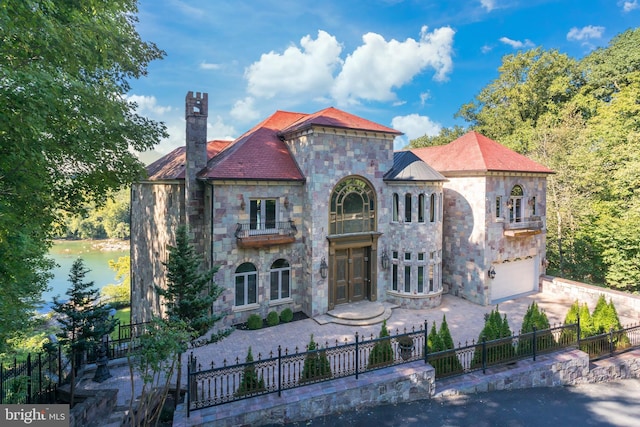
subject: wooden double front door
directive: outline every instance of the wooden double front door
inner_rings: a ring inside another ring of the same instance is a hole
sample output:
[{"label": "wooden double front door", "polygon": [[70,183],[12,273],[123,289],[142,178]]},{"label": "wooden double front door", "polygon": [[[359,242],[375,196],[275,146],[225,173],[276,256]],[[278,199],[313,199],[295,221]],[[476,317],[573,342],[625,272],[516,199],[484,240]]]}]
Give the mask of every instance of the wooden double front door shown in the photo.
[{"label": "wooden double front door", "polygon": [[333,297],[333,305],[359,301],[367,298],[369,293],[370,273],[369,263],[370,253],[370,247],[358,247],[352,248],[336,249],[333,258],[333,270],[334,274],[332,279],[333,292],[331,293]]}]

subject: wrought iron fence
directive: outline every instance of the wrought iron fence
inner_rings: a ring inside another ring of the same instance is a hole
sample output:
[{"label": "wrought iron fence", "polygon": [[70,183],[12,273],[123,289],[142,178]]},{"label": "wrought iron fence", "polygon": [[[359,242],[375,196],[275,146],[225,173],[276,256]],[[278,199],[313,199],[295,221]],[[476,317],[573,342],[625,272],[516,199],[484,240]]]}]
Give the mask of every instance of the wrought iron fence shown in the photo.
[{"label": "wrought iron fence", "polygon": [[[139,342],[139,337],[144,331],[146,322],[141,323],[127,324],[121,325],[119,322],[116,326],[116,329],[113,334],[107,335],[105,337],[105,343],[107,347],[107,356],[110,360],[125,357],[129,351],[138,348]],[[99,352],[96,347],[87,353],[86,359],[87,363],[93,363],[97,360]],[[117,336],[117,339],[111,337]]]},{"label": "wrought iron fence", "polygon": [[448,350],[431,353],[427,352],[427,322],[423,327],[386,337],[363,340],[356,333],[354,342],[328,344],[301,352],[296,348],[292,353],[279,347],[276,354],[272,353],[265,359],[258,353],[258,360],[241,363],[236,357],[236,364],[228,366],[226,359],[221,367],[216,368],[212,362],[209,369],[204,368],[191,353],[188,365],[188,395],[187,414],[195,410],[270,393],[280,393],[284,390],[348,376],[358,376],[365,372],[422,359],[434,367],[437,379],[481,370],[485,372],[488,367],[510,363],[519,360],[531,358],[535,360],[538,355],[554,352],[566,348],[579,348],[588,353],[591,360],[620,353],[640,346],[640,324],[597,336],[581,339],[579,323],[552,327],[494,340],[483,340]]},{"label": "wrought iron fence", "polygon": [[328,342],[322,347],[314,343],[313,348],[301,353],[297,347],[293,353],[279,346],[276,354],[272,353],[264,360],[259,353],[256,361],[241,363],[236,358],[236,364],[228,366],[225,360],[222,367],[216,368],[212,363],[210,369],[204,369],[192,354],[189,359],[188,368],[188,412],[194,410],[269,393],[280,393],[284,390],[348,376],[358,377],[362,373],[416,360],[424,360],[424,349],[427,337],[426,322],[423,328],[415,329],[387,337],[364,340],[356,333],[354,343],[341,343],[337,341],[332,347]]}]

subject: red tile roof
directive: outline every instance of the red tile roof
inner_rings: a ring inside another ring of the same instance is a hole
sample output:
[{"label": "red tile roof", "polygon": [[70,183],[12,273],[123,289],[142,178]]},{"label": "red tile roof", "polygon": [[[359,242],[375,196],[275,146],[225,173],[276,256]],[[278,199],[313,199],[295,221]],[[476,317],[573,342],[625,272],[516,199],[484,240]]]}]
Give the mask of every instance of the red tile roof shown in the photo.
[{"label": "red tile roof", "polygon": [[421,148],[411,150],[421,159],[438,171],[444,174],[458,172],[486,172],[490,171],[511,172],[529,172],[550,174],[554,172],[542,165],[472,130],[447,145]]},{"label": "red tile roof", "polygon": [[[278,111],[242,135],[233,142],[213,141],[209,143],[209,158],[206,169],[199,174],[200,179],[223,180],[285,180],[304,181],[304,177],[286,144],[280,139],[281,135],[310,128],[314,126],[320,126],[385,133],[393,135],[401,135],[401,132],[342,111],[335,108],[331,107],[312,114]],[[147,167],[150,179],[156,180],[165,179],[184,179],[185,147],[180,147]]]},{"label": "red tile roof", "polygon": [[[184,179],[185,175],[186,153],[186,147],[182,146],[175,149],[171,152],[147,166],[148,180],[167,180]],[[232,141],[212,140],[207,143],[207,156],[209,160],[219,153],[232,143]]]},{"label": "red tile roof", "polygon": [[209,161],[206,172],[200,175],[201,178],[212,179],[290,180],[305,180],[303,175],[285,143],[278,137],[278,133],[282,128],[290,125],[306,114],[278,111],[237,139],[231,147],[216,157]]},{"label": "red tile roof", "polygon": [[372,131],[384,133],[388,133],[394,135],[402,135],[402,133],[396,130],[365,119],[337,109],[333,107],[330,107],[313,114],[302,117],[298,122],[291,125],[287,128],[282,130],[283,135],[284,134],[301,130],[315,126],[320,126],[342,128],[365,131]]}]

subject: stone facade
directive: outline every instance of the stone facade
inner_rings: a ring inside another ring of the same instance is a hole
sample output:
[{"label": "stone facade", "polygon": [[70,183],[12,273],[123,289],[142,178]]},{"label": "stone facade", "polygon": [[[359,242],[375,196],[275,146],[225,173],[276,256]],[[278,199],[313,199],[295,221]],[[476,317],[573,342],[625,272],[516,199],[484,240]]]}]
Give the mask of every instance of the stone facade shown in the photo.
[{"label": "stone facade", "polygon": [[[546,227],[545,223],[546,205],[546,175],[534,174],[483,173],[470,176],[447,176],[448,180],[444,185],[444,223],[443,248],[444,252],[443,281],[446,288],[452,293],[483,305],[492,304],[491,283],[487,273],[492,265],[524,259],[534,259],[535,267],[539,268],[537,276],[544,273],[543,261],[546,253]],[[508,203],[512,188],[517,185],[524,189],[522,215],[525,220],[534,216],[533,207],[527,202],[535,200],[536,232],[509,237],[505,231],[509,229],[509,210]]]}]

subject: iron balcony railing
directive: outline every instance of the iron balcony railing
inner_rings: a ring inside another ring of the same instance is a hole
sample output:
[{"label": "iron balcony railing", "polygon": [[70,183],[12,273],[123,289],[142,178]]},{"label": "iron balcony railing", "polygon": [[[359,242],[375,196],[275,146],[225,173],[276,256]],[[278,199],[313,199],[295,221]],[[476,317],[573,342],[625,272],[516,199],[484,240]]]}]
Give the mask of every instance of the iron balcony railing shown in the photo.
[{"label": "iron balcony railing", "polygon": [[235,232],[235,237],[240,239],[249,237],[258,236],[278,235],[285,236],[293,236],[297,233],[297,229],[293,220],[278,222],[273,221],[273,222],[258,223],[254,222],[246,223],[238,223]]}]

